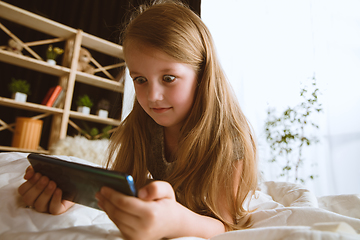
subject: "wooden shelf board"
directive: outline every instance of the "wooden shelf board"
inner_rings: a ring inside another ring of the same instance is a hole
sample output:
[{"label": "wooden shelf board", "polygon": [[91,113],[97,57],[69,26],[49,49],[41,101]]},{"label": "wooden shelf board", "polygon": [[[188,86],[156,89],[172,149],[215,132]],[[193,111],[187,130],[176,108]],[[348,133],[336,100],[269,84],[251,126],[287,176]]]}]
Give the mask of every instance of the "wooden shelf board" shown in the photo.
[{"label": "wooden shelf board", "polygon": [[120,120],[113,119],[109,118],[102,118],[96,115],[91,115],[93,114],[88,115],[78,112],[74,111],[70,111],[70,117],[72,118],[89,121],[105,124],[110,125],[117,126],[120,124]]},{"label": "wooden shelf board", "polygon": [[[82,45],[100,52],[117,58],[124,59],[123,48],[121,45],[111,42],[89,34],[84,32],[82,38]],[[101,46],[101,48],[98,47]]]},{"label": "wooden shelf board", "polygon": [[[67,39],[76,36],[77,29],[72,28],[44,17],[38,15],[4,2],[0,0],[0,17],[27,27],[56,37],[62,37]],[[83,35],[83,41],[82,45],[108,55],[119,58],[124,58],[123,54],[123,50],[121,46],[112,42],[104,40],[95,36],[85,33]]]},{"label": "wooden shelf board", "polygon": [[66,74],[69,74],[70,70],[70,69],[57,65],[51,65],[44,61],[38,60],[37,59],[26,56],[3,50],[0,49],[0,61],[26,68],[44,73],[56,76],[62,76]]},{"label": "wooden shelf board", "polygon": [[76,29],[67,26],[56,22],[33,13],[4,2],[0,0],[0,16],[8,20],[38,31],[43,32],[47,34],[51,33],[51,35],[59,37],[69,38],[76,35]]},{"label": "wooden shelf board", "polygon": [[0,150],[3,151],[21,152],[37,153],[46,154],[50,154],[50,151],[46,150],[38,150],[28,149],[18,148],[6,146],[0,146]]},{"label": "wooden shelf board", "polygon": [[40,112],[57,114],[61,114],[63,113],[63,109],[55,108],[33,103],[27,102],[19,102],[12,99],[1,97],[0,98],[0,105],[22,109],[27,110]]},{"label": "wooden shelf board", "polygon": [[100,77],[86,73],[82,72],[77,72],[76,75],[76,81],[91,85],[102,88],[114,91],[123,93],[124,89],[123,90],[123,85],[116,81]]}]

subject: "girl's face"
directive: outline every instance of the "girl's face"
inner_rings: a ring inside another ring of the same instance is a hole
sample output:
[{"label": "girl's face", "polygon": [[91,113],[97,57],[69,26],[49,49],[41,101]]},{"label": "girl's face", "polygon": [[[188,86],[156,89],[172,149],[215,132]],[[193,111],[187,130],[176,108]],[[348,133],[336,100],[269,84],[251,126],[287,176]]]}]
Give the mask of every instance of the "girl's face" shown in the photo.
[{"label": "girl's face", "polygon": [[180,129],[189,114],[194,102],[195,93],[197,86],[197,75],[193,68],[189,65],[175,61],[172,57],[161,51],[154,48],[150,48],[136,42],[129,42],[125,48],[125,59],[134,83],[135,91],[138,102],[147,113],[151,117],[159,124],[167,128],[171,128]]}]

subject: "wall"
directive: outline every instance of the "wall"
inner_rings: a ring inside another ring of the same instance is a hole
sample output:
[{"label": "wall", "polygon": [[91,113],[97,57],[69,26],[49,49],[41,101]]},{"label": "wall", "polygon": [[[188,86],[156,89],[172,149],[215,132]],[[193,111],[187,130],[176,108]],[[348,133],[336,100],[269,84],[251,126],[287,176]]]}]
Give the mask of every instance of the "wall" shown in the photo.
[{"label": "wall", "polygon": [[358,13],[360,2],[355,0],[334,0],[330,1],[320,0],[296,0],[292,1],[278,0],[271,1],[259,0],[250,1],[240,0],[227,0],[225,5],[216,0],[207,0],[202,2],[201,17],[212,33],[222,65],[236,93],[243,110],[253,126],[258,139],[260,156],[260,166],[267,180],[278,180],[276,175],[278,171],[274,165],[268,163],[264,130],[266,111],[269,106],[282,110],[286,107],[295,105],[299,100],[300,82],[308,83],[314,75],[322,94],[320,98],[325,111],[315,119],[320,125],[320,143],[308,151],[307,157],[309,164],[304,167],[304,171],[315,171],[318,176],[314,181],[307,181],[306,185],[318,195],[360,193],[360,96],[359,92],[360,88],[360,17]]}]

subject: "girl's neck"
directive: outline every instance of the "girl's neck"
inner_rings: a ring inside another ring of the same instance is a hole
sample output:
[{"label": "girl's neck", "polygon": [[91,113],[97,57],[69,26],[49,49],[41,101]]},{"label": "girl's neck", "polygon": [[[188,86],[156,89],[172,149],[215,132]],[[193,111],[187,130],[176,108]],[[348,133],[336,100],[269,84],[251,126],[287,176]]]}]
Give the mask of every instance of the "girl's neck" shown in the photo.
[{"label": "girl's neck", "polygon": [[176,151],[178,146],[178,142],[180,133],[180,129],[170,128],[164,128],[164,137],[165,157],[168,162],[172,162],[176,159],[174,159],[174,155]]}]

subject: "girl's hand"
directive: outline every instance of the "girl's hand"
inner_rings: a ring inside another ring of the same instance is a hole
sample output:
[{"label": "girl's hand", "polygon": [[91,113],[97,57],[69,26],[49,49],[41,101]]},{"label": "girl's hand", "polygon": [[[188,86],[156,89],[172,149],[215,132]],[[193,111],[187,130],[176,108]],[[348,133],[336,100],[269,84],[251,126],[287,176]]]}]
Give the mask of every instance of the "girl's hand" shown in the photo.
[{"label": "girl's hand", "polygon": [[169,183],[160,181],[154,181],[139,190],[138,194],[138,198],[127,196],[104,186],[96,196],[98,200],[98,205],[107,213],[109,217],[117,226],[126,239],[160,239],[164,237],[170,237],[176,230],[179,226],[176,221],[181,217],[177,214],[180,206],[176,201],[174,191]]},{"label": "girl's hand", "polygon": [[36,211],[41,212],[48,212],[55,215],[60,214],[68,210],[74,203],[66,200],[62,200],[62,193],[61,189],[57,188],[56,183],[52,181],[51,182],[47,176],[43,176],[39,173],[35,173],[32,167],[30,165],[26,170],[24,177],[27,181],[21,185],[18,189],[18,191],[26,205],[33,207]]}]

